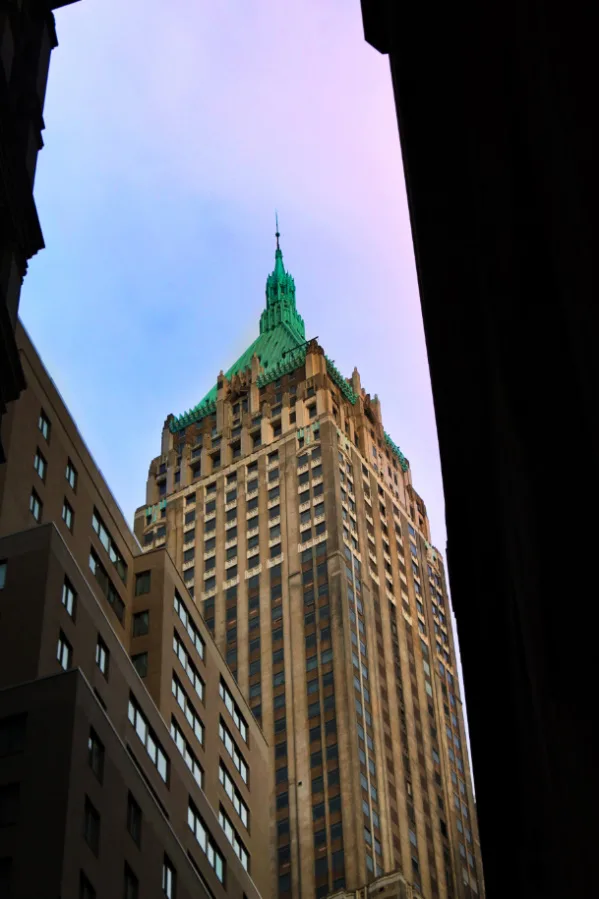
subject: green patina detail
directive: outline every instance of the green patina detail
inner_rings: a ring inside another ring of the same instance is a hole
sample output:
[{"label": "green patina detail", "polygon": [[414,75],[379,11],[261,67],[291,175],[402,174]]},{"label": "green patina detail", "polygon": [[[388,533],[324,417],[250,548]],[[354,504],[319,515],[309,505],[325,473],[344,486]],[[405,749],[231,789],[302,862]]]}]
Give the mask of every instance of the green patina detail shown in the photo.
[{"label": "green patina detail", "polygon": [[[263,386],[302,365],[305,361],[306,349],[302,345],[305,341],[305,324],[296,307],[294,278],[285,270],[277,232],[277,242],[274,271],[266,279],[266,306],[260,318],[260,335],[225,373],[227,379],[250,368],[253,355],[257,356],[263,369],[258,379],[258,386]],[[217,388],[216,384],[195,407],[170,422],[169,429],[173,434],[216,412]]]},{"label": "green patina detail", "polygon": [[384,435],[386,443],[397,458],[403,471],[407,471],[409,467],[409,462],[403,454],[398,446],[394,443],[389,434],[385,432]]},{"label": "green patina detail", "polygon": [[306,353],[306,346],[296,349],[290,348],[281,359],[265,366],[266,370],[259,375],[257,379],[257,386],[262,387],[293,371],[305,363]]},{"label": "green patina detail", "polygon": [[329,375],[333,381],[339,388],[346,399],[354,406],[358,398],[354,392],[347,380],[343,377],[332,361],[326,356],[327,370]]}]

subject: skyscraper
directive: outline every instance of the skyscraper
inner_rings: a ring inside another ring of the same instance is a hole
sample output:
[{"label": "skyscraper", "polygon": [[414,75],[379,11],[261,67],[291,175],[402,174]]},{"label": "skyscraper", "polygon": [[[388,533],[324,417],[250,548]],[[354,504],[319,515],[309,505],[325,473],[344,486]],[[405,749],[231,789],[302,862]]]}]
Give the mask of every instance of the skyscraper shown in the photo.
[{"label": "skyscraper", "polygon": [[259,336],[191,411],[165,420],[160,455],[150,463],[146,502],[135,514],[135,532],[146,551],[165,545],[271,746],[275,794],[263,797],[272,807],[272,840],[277,848],[278,896],[309,899],[378,882],[384,894],[469,899],[484,894],[476,821],[443,562],[431,541],[425,505],[413,487],[410,464],[384,428],[380,401],[363,389],[357,369],[345,379],[315,339],[306,339],[305,323],[297,311],[295,282],[284,266],[277,229],[275,265],[266,282],[266,307],[261,314]]}]

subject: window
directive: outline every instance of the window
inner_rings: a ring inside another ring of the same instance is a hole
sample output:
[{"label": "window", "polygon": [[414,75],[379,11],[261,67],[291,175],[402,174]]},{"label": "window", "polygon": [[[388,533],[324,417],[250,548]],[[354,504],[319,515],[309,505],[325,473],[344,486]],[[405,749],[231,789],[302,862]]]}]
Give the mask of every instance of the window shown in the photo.
[{"label": "window", "polygon": [[134,697],[130,695],[128,710],[128,718],[133,727],[164,782],[168,784],[169,764],[169,760],[156,737],[154,733],[149,726],[144,714],[141,710]]},{"label": "window", "polygon": [[88,739],[88,759],[89,765],[99,782],[102,783],[103,779],[104,768],[105,748],[93,728],[91,728]]},{"label": "window", "polygon": [[137,802],[130,791],[128,795],[127,818],[127,828],[135,843],[140,847],[141,841],[142,813]]},{"label": "window", "polygon": [[200,700],[203,701],[204,697],[204,682],[189,655],[176,630],[173,635],[173,649],[182,666],[186,672]]},{"label": "window", "polygon": [[245,784],[247,784],[249,774],[248,767],[221,716],[219,724],[219,736],[224,745],[236,768],[240,774]]},{"label": "window", "polygon": [[203,771],[192,748],[186,739],[181,728],[173,715],[171,722],[170,732],[173,739],[198,785],[203,789]]},{"label": "window", "polygon": [[96,552],[92,547],[90,551],[89,562],[90,569],[95,576],[108,602],[113,608],[117,617],[122,624],[123,621],[125,608],[124,603],[118,592],[109,577]]},{"label": "window", "polygon": [[224,884],[225,880],[225,862],[224,858],[218,849],[193,802],[190,799],[188,810],[188,825],[200,847],[206,856],[219,881]]},{"label": "window", "polygon": [[72,532],[73,528],[74,518],[74,513],[72,508],[69,503],[65,498],[63,502],[62,513],[62,519],[65,523],[68,529]]},{"label": "window", "polygon": [[69,484],[74,491],[76,490],[77,482],[77,472],[71,460],[69,459],[66,467],[65,476]]},{"label": "window", "polygon": [[108,677],[109,659],[109,652],[107,647],[102,638],[98,636],[95,659],[98,667],[106,679]]},{"label": "window", "polygon": [[33,488],[30,498],[29,507],[32,514],[35,520],[39,523],[41,520],[42,515],[43,505],[38,495]]},{"label": "window", "polygon": [[34,459],[34,468],[37,473],[42,481],[45,481],[45,478],[47,470],[47,462],[38,447]]},{"label": "window", "polygon": [[249,830],[249,813],[248,808],[224,765],[221,760],[219,767],[219,780],[245,828]]},{"label": "window", "polygon": [[5,757],[23,751],[25,744],[26,715],[21,714],[11,716],[0,720],[0,758]]},{"label": "window", "polygon": [[79,899],[96,899],[96,892],[88,879],[85,874],[81,870],[80,874],[79,889]]},{"label": "window", "polygon": [[146,571],[135,574],[135,595],[137,596],[149,593],[151,588],[151,571]]},{"label": "window", "polygon": [[224,680],[221,677],[219,690],[221,698],[225,704],[226,707],[242,737],[247,744],[248,741],[248,726],[233,698],[233,697]]},{"label": "window", "polygon": [[138,899],[139,895],[139,883],[138,879],[127,863],[125,863],[124,882],[124,899]]},{"label": "window", "polygon": [[60,632],[57,647],[57,659],[63,670],[68,670],[72,664],[72,656],[73,652],[70,644],[61,630]]},{"label": "window", "polygon": [[179,679],[174,673],[172,679],[172,693],[184,714],[189,724],[200,744],[203,744],[204,734],[204,727],[202,722]]},{"label": "window", "polygon": [[139,637],[148,634],[149,630],[149,609],[133,614],[133,637]]},{"label": "window", "polygon": [[48,418],[43,409],[42,409],[39,416],[38,423],[38,428],[47,442],[50,440],[51,424]]},{"label": "window", "polygon": [[174,606],[176,612],[187,632],[201,659],[204,659],[204,642],[196,626],[192,620],[183,601],[177,591],[175,591]]},{"label": "window", "polygon": [[100,818],[99,814],[87,796],[85,800],[84,811],[83,836],[94,854],[98,855],[100,834]]},{"label": "window", "polygon": [[6,561],[0,561],[0,589],[4,589],[6,583],[7,563]]},{"label": "window", "polygon": [[115,567],[123,583],[126,583],[127,569],[127,565],[118,549],[116,544],[103,523],[96,509],[94,509],[92,520],[92,526],[104,548],[108,554],[111,561]]},{"label": "window", "polygon": [[134,667],[138,674],[141,678],[145,678],[147,676],[148,668],[148,652],[143,652],[133,655],[131,658]]},{"label": "window", "polygon": [[175,899],[176,887],[176,872],[172,863],[166,854],[165,854],[163,862],[162,875],[162,889],[166,899]]},{"label": "window", "polygon": [[63,585],[61,601],[70,617],[74,619],[75,613],[76,594],[68,578],[65,578]]}]

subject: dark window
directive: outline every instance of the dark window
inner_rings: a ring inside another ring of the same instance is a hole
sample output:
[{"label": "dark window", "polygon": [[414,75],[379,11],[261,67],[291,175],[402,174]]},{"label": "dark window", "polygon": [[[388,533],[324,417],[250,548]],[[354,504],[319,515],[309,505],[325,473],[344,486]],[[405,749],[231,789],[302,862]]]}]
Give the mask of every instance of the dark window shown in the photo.
[{"label": "dark window", "polygon": [[57,660],[63,669],[63,670],[67,670],[72,666],[73,651],[70,644],[61,630],[60,632],[57,647]]},{"label": "dark window", "polygon": [[34,489],[32,492],[30,498],[29,506],[31,513],[36,521],[39,523],[41,520],[43,508],[43,505],[38,495]]},{"label": "dark window", "polygon": [[34,459],[34,468],[37,473],[42,481],[46,481],[45,480],[47,469],[47,462],[38,447]]},{"label": "dark window", "polygon": [[99,781],[102,782],[103,780],[105,749],[97,734],[92,727],[88,739],[88,759],[90,767]]},{"label": "dark window", "polygon": [[175,899],[176,893],[176,880],[177,882],[176,870],[166,854],[163,861],[162,880],[162,890],[167,899]]},{"label": "dark window", "polygon": [[128,865],[129,864],[125,863],[124,882],[124,899],[138,899],[139,895],[139,882],[136,876]]},{"label": "dark window", "polygon": [[109,659],[109,652],[102,638],[99,635],[96,647],[96,663],[102,673],[106,678],[108,677]]},{"label": "dark window", "polygon": [[[88,879],[84,873],[80,871],[79,894],[79,899],[96,899],[96,892]],[[4,893],[0,894],[4,896]]]},{"label": "dark window", "polygon": [[320,820],[318,819],[324,818],[325,810],[324,803],[319,803],[313,807],[312,811],[313,817],[313,821]]},{"label": "dark window", "polygon": [[19,783],[11,783],[0,786],[0,827],[14,824],[17,820],[19,807],[19,803],[20,787]]},{"label": "dark window", "polygon": [[148,652],[143,652],[132,656],[131,659],[134,666],[139,676],[143,678],[147,676],[148,666]]},{"label": "dark window", "polygon": [[145,610],[134,614],[133,619],[133,636],[136,637],[142,636],[148,634],[149,630],[149,610]]},{"label": "dark window", "polygon": [[141,842],[142,814],[138,804],[130,792],[128,795],[127,818],[127,828],[131,836],[137,845],[139,846]]},{"label": "dark window", "polygon": [[100,818],[99,814],[87,796],[84,807],[84,813],[83,836],[93,852],[97,855],[99,850],[100,828]]},{"label": "dark window", "polygon": [[150,592],[151,584],[151,571],[147,571],[136,574],[135,585],[135,595],[137,596],[145,594]]},{"label": "dark window", "polygon": [[48,443],[50,439],[51,424],[49,419],[45,413],[43,409],[40,412],[38,422],[38,428]]}]

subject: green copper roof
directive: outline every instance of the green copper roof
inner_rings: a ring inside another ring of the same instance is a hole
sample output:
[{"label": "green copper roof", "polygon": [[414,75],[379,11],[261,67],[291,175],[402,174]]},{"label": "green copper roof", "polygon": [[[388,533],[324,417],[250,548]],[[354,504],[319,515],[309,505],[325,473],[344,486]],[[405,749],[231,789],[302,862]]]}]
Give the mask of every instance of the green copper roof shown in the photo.
[{"label": "green copper roof", "polygon": [[385,431],[384,436],[385,440],[390,449],[397,458],[403,471],[407,471],[409,467],[409,463],[407,459],[403,454],[398,446],[394,443],[389,434]]},{"label": "green copper roof", "polygon": [[[274,271],[266,279],[266,306],[260,318],[260,335],[225,373],[227,379],[249,368],[253,357],[257,355],[264,370],[257,381],[260,387],[303,364],[306,355],[304,321],[297,311],[294,279],[285,269],[277,231],[277,242]],[[176,432],[214,412],[216,408],[217,389],[216,384],[201,401],[192,409],[171,421],[169,427],[171,432]]]},{"label": "green copper roof", "polygon": [[[257,355],[263,370],[257,380],[257,385],[261,387],[296,369],[305,362],[306,353],[304,321],[297,311],[294,279],[285,269],[279,242],[278,220],[277,222],[275,264],[273,272],[268,276],[266,284],[266,306],[260,317],[260,334],[232,366],[226,371],[225,376],[228,380],[234,375],[250,368],[253,356]],[[194,408],[171,420],[169,427],[172,433],[178,432],[216,411],[217,386],[215,385]],[[345,379],[330,359],[326,357],[327,370],[330,377],[350,403],[354,406],[358,399],[349,381]],[[408,461],[386,432],[385,439],[390,449],[398,459],[404,472],[410,467]]]}]

